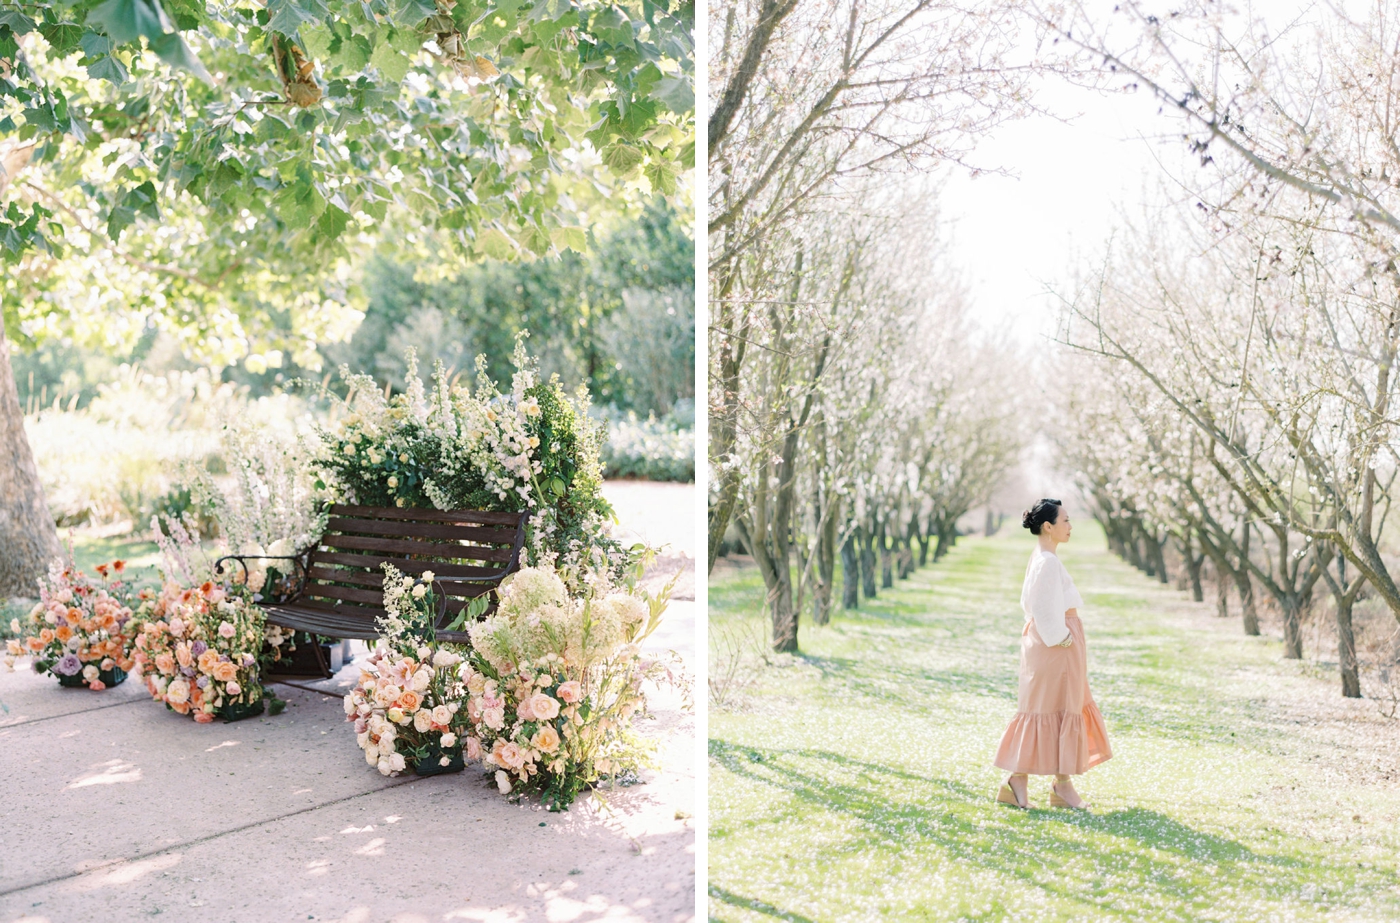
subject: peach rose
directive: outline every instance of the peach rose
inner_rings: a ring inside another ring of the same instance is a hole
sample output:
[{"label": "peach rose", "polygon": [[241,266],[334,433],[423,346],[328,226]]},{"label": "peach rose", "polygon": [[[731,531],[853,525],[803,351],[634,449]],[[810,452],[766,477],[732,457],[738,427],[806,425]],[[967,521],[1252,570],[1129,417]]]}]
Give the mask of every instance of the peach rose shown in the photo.
[{"label": "peach rose", "polygon": [[572,680],[561,684],[557,691],[558,698],[568,704],[574,704],[580,701],[582,697],[581,683]]},{"label": "peach rose", "polygon": [[450,708],[446,705],[438,705],[433,709],[432,718],[435,724],[445,726],[451,722],[452,712]]},{"label": "peach rose", "polygon": [[532,708],[532,696],[521,700],[517,706],[517,714],[522,720],[529,721],[537,720]]},{"label": "peach rose", "polygon": [[54,633],[59,641],[65,643],[74,636],[71,628],[67,626],[60,626]]},{"label": "peach rose", "polygon": [[419,693],[412,690],[409,690],[402,693],[399,697],[396,703],[400,709],[407,713],[411,713],[419,709],[422,704],[422,697]]},{"label": "peach rose", "polygon": [[217,662],[212,669],[212,674],[217,681],[227,683],[232,681],[236,678],[238,671],[237,665],[231,662]]},{"label": "peach rose", "polygon": [[180,666],[185,667],[190,666],[193,660],[188,645],[183,642],[176,646],[175,656]]},{"label": "peach rose", "polygon": [[53,641],[55,637],[55,632],[51,629],[45,628],[40,631],[39,638],[42,644],[46,645]]},{"label": "peach rose", "polygon": [[212,649],[208,649],[198,657],[198,667],[201,672],[211,673],[220,662],[218,652]]},{"label": "peach rose", "polygon": [[525,753],[516,743],[498,739],[493,747],[492,758],[497,764],[509,769],[519,769],[525,763]]},{"label": "peach rose", "polygon": [[154,662],[157,670],[164,674],[169,674],[174,672],[175,668],[175,658],[168,652],[161,652],[155,658]]},{"label": "peach rose", "polygon": [[467,760],[478,760],[481,756],[480,742],[478,738],[469,736],[465,740],[465,752]]},{"label": "peach rose", "polygon": [[537,693],[529,699],[531,710],[538,720],[551,720],[559,715],[559,702],[545,693]]},{"label": "peach rose", "polygon": [[168,703],[173,710],[182,715],[189,715],[191,708],[189,701],[182,701],[180,702],[172,702]]},{"label": "peach rose", "polygon": [[90,681],[89,686],[90,690],[97,691],[105,690],[106,686],[100,679]]},{"label": "peach rose", "polygon": [[560,737],[552,726],[546,725],[539,729],[531,739],[531,745],[544,753],[552,753],[560,746]]},{"label": "peach rose", "polygon": [[201,710],[194,714],[194,720],[198,723],[213,723],[215,716],[211,713]]},{"label": "peach rose", "polygon": [[182,677],[171,682],[166,692],[166,698],[169,703],[176,706],[187,703],[190,697],[191,691],[191,687],[188,681]]}]

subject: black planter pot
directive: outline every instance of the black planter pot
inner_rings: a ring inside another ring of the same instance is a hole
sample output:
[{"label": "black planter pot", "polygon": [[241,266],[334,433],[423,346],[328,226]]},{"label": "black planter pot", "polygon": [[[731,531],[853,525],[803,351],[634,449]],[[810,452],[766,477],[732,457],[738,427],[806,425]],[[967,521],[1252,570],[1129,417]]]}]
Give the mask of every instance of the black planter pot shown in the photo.
[{"label": "black planter pot", "polygon": [[[461,749],[457,748],[451,752],[445,753],[435,745],[430,745],[429,749],[422,758],[413,764],[414,772],[420,776],[427,776],[459,772],[464,769],[464,757]],[[440,760],[445,755],[451,759],[447,766],[442,766]]]},{"label": "black planter pot", "polygon": [[264,712],[265,706],[263,698],[260,696],[251,702],[237,702],[225,704],[214,713],[225,722],[230,723],[259,715]]},{"label": "black planter pot", "polygon": [[[127,675],[126,671],[118,667],[114,667],[109,670],[101,670],[98,677],[104,684],[108,688],[118,685],[126,679]],[[84,687],[88,685],[81,672],[68,676],[55,674],[61,686],[66,687]]]},{"label": "black planter pot", "polygon": [[[304,678],[311,677],[322,678],[327,675],[326,671],[329,667],[331,644],[316,644],[310,641],[299,639],[294,651],[269,665],[267,676],[274,676]],[[318,662],[315,649],[319,647],[322,659]],[[326,668],[321,667],[324,662]]]}]

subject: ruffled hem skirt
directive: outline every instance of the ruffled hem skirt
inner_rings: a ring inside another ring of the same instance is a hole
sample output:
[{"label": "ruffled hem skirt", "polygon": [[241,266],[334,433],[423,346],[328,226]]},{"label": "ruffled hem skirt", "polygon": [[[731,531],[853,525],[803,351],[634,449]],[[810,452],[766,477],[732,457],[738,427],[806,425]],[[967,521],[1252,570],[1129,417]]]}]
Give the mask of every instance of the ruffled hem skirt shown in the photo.
[{"label": "ruffled hem skirt", "polygon": [[1090,693],[1087,680],[1087,653],[1082,624],[1076,617],[1065,620],[1075,643],[1069,648],[1047,647],[1029,621],[1023,634],[1018,711],[1009,724],[997,750],[994,765],[1009,772],[1041,775],[1080,774],[1112,757],[1104,720]]}]

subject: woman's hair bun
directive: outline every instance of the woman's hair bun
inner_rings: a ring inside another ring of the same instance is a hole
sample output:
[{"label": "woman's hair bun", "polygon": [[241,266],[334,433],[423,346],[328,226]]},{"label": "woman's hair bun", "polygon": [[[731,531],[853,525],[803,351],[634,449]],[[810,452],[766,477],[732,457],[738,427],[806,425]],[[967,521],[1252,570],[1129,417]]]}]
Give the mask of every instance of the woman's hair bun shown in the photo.
[{"label": "woman's hair bun", "polygon": [[1058,499],[1043,498],[1034,505],[1030,510],[1023,512],[1022,525],[1034,535],[1039,535],[1041,526],[1046,523],[1055,523],[1061,503]]}]

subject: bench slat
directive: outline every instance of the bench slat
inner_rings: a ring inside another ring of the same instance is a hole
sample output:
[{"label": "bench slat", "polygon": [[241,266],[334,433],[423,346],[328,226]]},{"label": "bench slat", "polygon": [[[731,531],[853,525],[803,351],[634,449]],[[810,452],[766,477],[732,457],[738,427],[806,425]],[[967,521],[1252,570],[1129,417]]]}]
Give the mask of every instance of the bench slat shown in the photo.
[{"label": "bench slat", "polygon": [[425,561],[410,561],[399,558],[370,554],[358,554],[315,551],[309,557],[309,565],[334,564],[366,568],[382,577],[382,563],[390,563],[403,573],[417,575],[427,570],[433,571],[435,575],[479,579],[493,578],[500,573],[500,568],[488,568],[466,565]]},{"label": "bench slat", "polygon": [[516,527],[528,513],[522,512],[474,511],[470,510],[446,511],[406,508],[380,507],[370,507],[346,504],[333,504],[329,510],[332,515],[407,521],[490,524]]},{"label": "bench slat", "polygon": [[399,539],[375,538],[359,536],[323,535],[318,543],[328,548],[374,551],[395,552],[406,555],[415,555],[453,560],[472,560],[509,562],[512,556],[512,549],[483,546],[471,546]]},{"label": "bench slat", "polygon": [[516,529],[429,523],[406,523],[381,520],[333,517],[327,520],[327,533],[366,533],[396,537],[443,539],[509,546],[514,544]]}]

